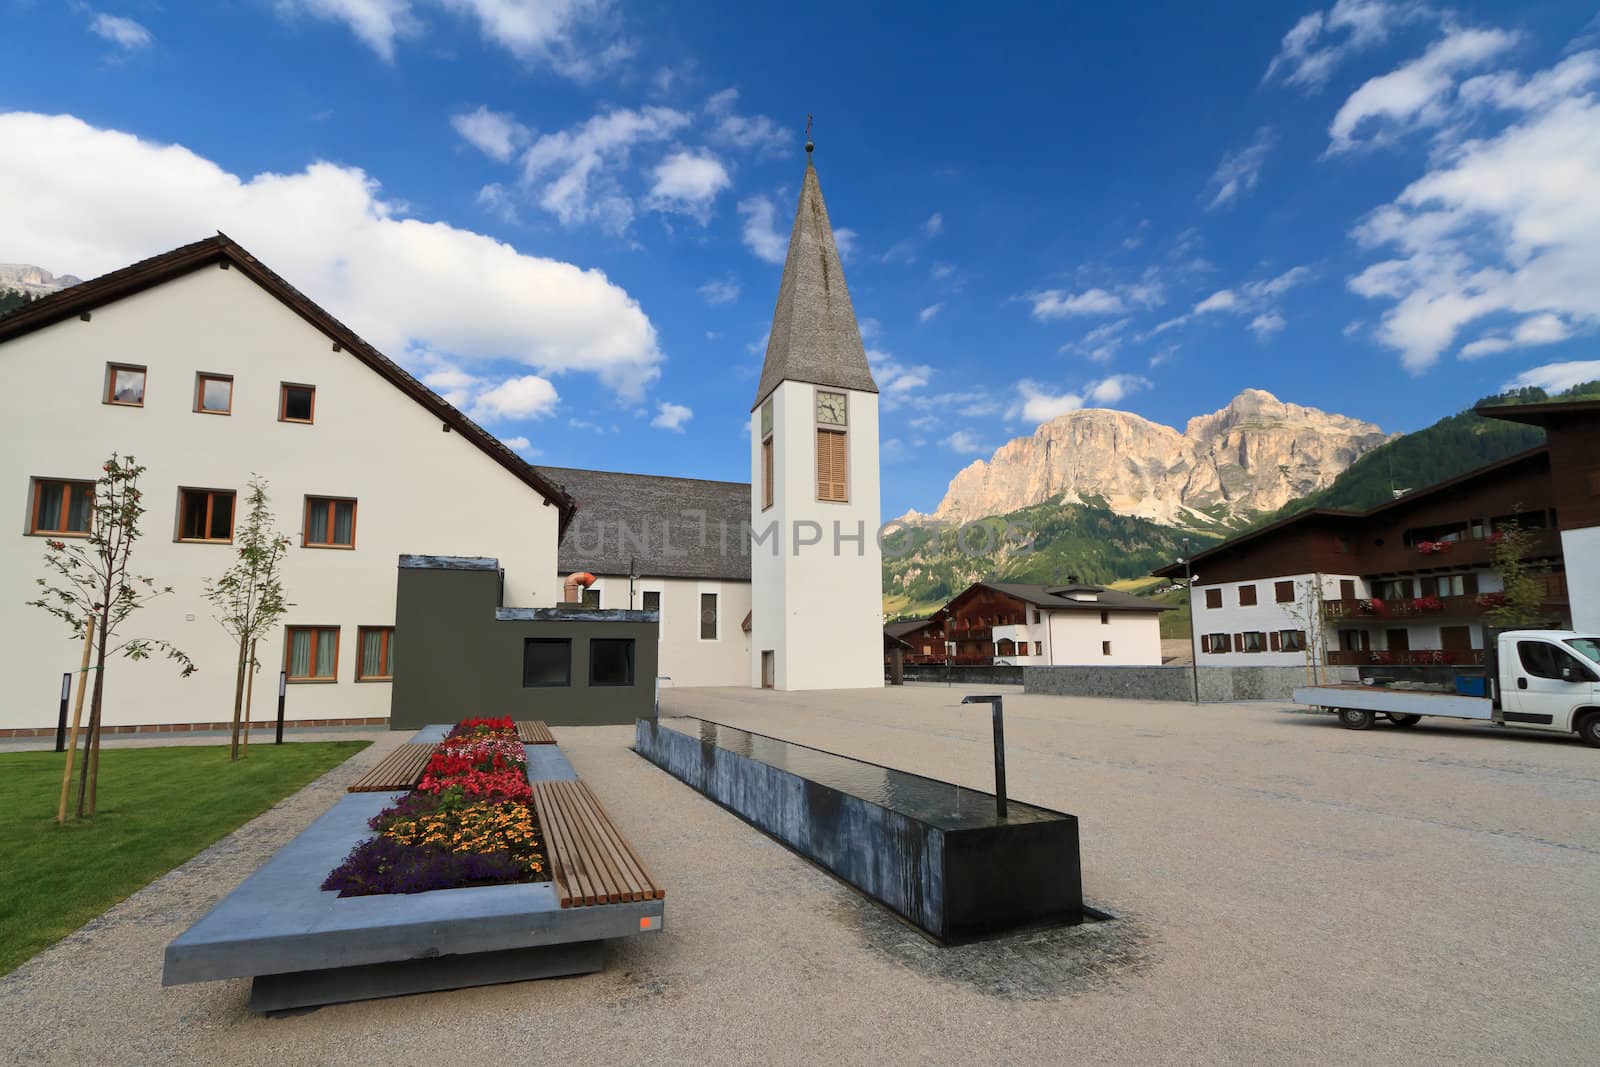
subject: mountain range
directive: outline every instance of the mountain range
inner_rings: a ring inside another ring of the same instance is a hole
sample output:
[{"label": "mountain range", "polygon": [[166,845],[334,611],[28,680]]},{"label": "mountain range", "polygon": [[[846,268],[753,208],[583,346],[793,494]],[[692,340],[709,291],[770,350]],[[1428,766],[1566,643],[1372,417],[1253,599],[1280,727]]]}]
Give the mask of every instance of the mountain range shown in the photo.
[{"label": "mountain range", "polygon": [[10,290],[34,297],[42,296],[73,285],[80,284],[82,279],[69,275],[55,275],[48,271],[34,265],[0,263],[0,290]]},{"label": "mountain range", "polygon": [[1375,424],[1284,401],[1261,389],[1245,389],[1220,410],[1190,419],[1183,432],[1124,411],[1090,408],[1062,414],[1040,425],[1031,435],[1011,440],[986,460],[977,460],[956,474],[938,508],[928,516],[912,511],[900,520],[912,524],[929,520],[959,523],[986,516],[1006,514],[1047,501],[1088,504],[1170,526],[1201,530],[1232,529],[1324,487],[1364,454],[1391,439]]}]

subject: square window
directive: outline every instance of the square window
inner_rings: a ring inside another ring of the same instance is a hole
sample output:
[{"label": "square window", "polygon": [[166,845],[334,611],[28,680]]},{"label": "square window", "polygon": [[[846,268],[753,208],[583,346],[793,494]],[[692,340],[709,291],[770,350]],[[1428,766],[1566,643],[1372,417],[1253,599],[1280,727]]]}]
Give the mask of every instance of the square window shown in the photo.
[{"label": "square window", "polygon": [[142,407],[144,403],[146,379],[146,368],[141,366],[117,364],[108,364],[105,403],[116,405]]},{"label": "square window", "polygon": [[394,627],[360,627],[358,631],[359,643],[359,652],[356,668],[356,679],[362,681],[392,680],[393,645]]},{"label": "square window", "polygon": [[279,421],[311,424],[314,420],[315,387],[311,386],[283,383],[281,387]]},{"label": "square window", "polygon": [[589,684],[594,687],[632,686],[634,678],[634,639],[595,638],[590,640],[590,675]]},{"label": "square window", "polygon": [[306,517],[303,543],[304,547],[327,547],[350,548],[354,547],[354,535],[356,519],[356,501],[351,499],[312,497],[306,497]]},{"label": "square window", "polygon": [[1241,585],[1238,590],[1238,602],[1240,606],[1253,606],[1257,604],[1257,588],[1253,585]]},{"label": "square window", "polygon": [[228,543],[232,541],[235,495],[234,491],[195,489],[180,489],[180,510],[179,541]]},{"label": "square window", "polygon": [[1275,603],[1292,603],[1295,598],[1295,584],[1293,580],[1275,581]]},{"label": "square window", "polygon": [[523,687],[570,687],[571,640],[564,638],[530,638],[525,640]]},{"label": "square window", "polygon": [[1222,607],[1222,590],[1218,588],[1212,588],[1205,591],[1205,605],[1207,609],[1215,609]]},{"label": "square window", "polygon": [[195,408],[196,412],[219,414],[230,414],[233,383],[232,376],[227,376],[201,373],[197,377]]},{"label": "square window", "polygon": [[581,602],[583,607],[589,609],[599,609],[601,606],[601,592],[598,587],[592,586],[583,590],[581,594]]},{"label": "square window", "polygon": [[658,591],[644,591],[642,595],[642,610],[660,613],[660,607],[661,593]]},{"label": "square window", "polygon": [[285,668],[288,681],[335,681],[337,677],[339,627],[327,627],[291,626],[286,628]]},{"label": "square window", "polygon": [[95,493],[95,482],[85,482],[35,479],[29,531],[34,534],[83,535],[89,534]]}]

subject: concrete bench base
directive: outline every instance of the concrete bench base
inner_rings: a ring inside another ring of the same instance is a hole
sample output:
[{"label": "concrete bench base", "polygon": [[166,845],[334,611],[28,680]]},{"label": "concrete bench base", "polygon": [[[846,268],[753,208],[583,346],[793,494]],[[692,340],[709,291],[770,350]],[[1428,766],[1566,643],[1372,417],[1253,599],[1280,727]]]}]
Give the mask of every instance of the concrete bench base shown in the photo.
[{"label": "concrete bench base", "polygon": [[[165,947],[163,986],[246,977],[256,979],[250,1006],[265,1011],[594,971],[601,968],[603,940],[662,929],[665,901],[658,899],[563,909],[554,884],[543,882],[343,898],[319,886],[357,844],[371,835],[367,821],[405,793],[350,793],[280,850],[200,920]],[[527,746],[530,780],[572,780],[578,777],[555,745]],[[433,727],[418,733],[414,741],[438,741],[445,728]]]},{"label": "concrete bench base", "polygon": [[254,979],[248,1006],[254,1012],[269,1013],[363,1000],[592,973],[602,970],[605,962],[604,944],[598,940],[568,944],[462,955],[443,956],[426,959],[259,976]]}]

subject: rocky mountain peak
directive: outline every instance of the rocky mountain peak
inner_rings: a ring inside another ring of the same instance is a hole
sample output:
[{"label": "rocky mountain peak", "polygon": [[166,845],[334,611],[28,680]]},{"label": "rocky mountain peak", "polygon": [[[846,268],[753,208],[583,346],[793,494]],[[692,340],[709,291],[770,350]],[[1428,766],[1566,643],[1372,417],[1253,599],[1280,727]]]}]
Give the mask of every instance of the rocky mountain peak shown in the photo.
[{"label": "rocky mountain peak", "polygon": [[1191,418],[1183,432],[1122,410],[1084,409],[1064,414],[1041,424],[1031,435],[1006,442],[988,461],[977,460],[955,475],[939,508],[930,516],[908,513],[906,522],[927,518],[956,522],[1013,511],[1060,496],[1070,502],[1104,503],[1114,511],[1176,525],[1208,524],[1275,508],[1326,485],[1362,454],[1389,439],[1379,426],[1281,400],[1263,389],[1245,389],[1220,410]]},{"label": "rocky mountain peak", "polygon": [[69,275],[56,275],[35,265],[0,263],[0,291],[9,290],[21,292],[35,297],[47,295],[58,290],[81,283],[82,279]]}]

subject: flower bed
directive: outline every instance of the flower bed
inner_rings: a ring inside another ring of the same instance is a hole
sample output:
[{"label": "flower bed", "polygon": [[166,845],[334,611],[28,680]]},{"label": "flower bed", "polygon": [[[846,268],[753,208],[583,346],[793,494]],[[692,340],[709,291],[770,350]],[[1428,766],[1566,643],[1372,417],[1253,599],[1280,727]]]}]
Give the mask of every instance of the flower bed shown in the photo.
[{"label": "flower bed", "polygon": [[321,888],[347,896],[424,892],[441,889],[549,880],[524,754],[511,719],[473,718],[460,722],[435,750],[416,789],[368,821],[376,836],[360,843],[324,881]]}]

